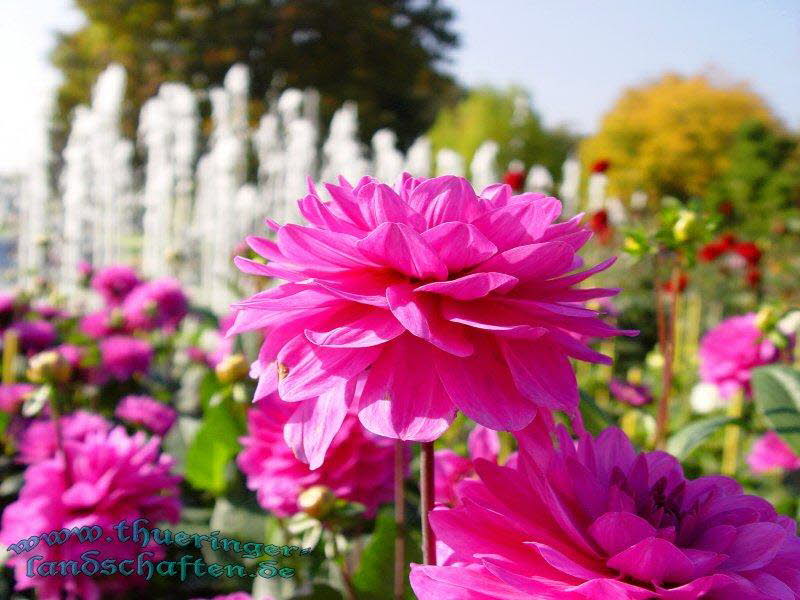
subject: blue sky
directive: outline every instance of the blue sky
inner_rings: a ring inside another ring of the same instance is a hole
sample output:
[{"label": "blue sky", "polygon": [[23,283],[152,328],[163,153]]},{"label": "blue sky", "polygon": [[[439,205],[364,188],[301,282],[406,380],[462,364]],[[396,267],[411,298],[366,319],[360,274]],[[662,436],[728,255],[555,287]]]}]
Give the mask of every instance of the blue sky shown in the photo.
[{"label": "blue sky", "polygon": [[[689,73],[712,70],[719,79],[748,82],[792,129],[800,128],[800,2],[796,0],[695,0],[607,0],[599,3],[586,0],[449,0],[459,16],[456,25],[463,40],[450,68],[466,84],[522,85],[531,91],[537,109],[548,124],[566,124],[581,132],[591,132],[624,87],[655,77],[667,70]],[[22,167],[29,157],[35,132],[58,77],[45,59],[55,30],[73,27],[80,21],[69,0],[0,0],[0,81],[4,82],[0,99],[0,173]]]}]

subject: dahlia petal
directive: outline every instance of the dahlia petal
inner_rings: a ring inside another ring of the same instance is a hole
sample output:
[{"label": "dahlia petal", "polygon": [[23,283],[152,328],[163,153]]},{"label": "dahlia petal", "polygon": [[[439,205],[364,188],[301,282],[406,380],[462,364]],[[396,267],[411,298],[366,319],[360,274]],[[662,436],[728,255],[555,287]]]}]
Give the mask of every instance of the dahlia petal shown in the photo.
[{"label": "dahlia petal", "polygon": [[484,297],[494,291],[501,293],[508,291],[519,282],[518,278],[502,273],[488,272],[470,274],[453,280],[429,283],[416,288],[414,292],[428,292],[447,296],[462,301],[467,301]]},{"label": "dahlia petal", "polygon": [[596,570],[589,568],[590,562],[586,561],[581,563],[568,557],[552,547],[538,542],[525,542],[525,545],[535,547],[546,562],[551,566],[561,572],[571,576],[583,579],[592,579],[606,575],[603,570]]},{"label": "dahlia petal", "polygon": [[320,266],[326,268],[357,268],[372,264],[358,250],[357,246],[358,238],[350,235],[291,224],[282,227],[277,235],[277,243],[283,255],[291,261],[307,265]]},{"label": "dahlia petal", "polygon": [[332,184],[324,184],[331,198],[331,205],[337,209],[340,215],[358,228],[364,230],[368,230],[358,205],[353,196],[353,191],[348,182],[341,177],[339,186]]},{"label": "dahlia petal", "polygon": [[277,244],[271,240],[257,236],[249,236],[244,239],[245,241],[252,250],[263,258],[272,261],[285,261],[286,257],[281,252]]},{"label": "dahlia petal", "polygon": [[455,415],[455,408],[443,389],[433,364],[432,349],[412,336],[406,335],[388,344],[369,370],[366,383],[360,398],[359,418],[364,427],[376,434],[397,439],[426,442],[436,439],[448,428]]},{"label": "dahlia petal", "polygon": [[323,394],[334,384],[351,379],[366,369],[380,353],[380,346],[361,348],[331,348],[313,345],[301,335],[296,337],[287,343],[278,354],[277,361],[280,369],[285,369],[288,373],[279,381],[279,392],[282,399],[288,401],[296,401],[303,400]]},{"label": "dahlia petal", "polygon": [[612,257],[584,271],[561,277],[537,284],[541,290],[549,290],[555,288],[566,288],[580,283],[595,274],[603,271],[612,266],[617,261],[616,257]]},{"label": "dahlia petal", "polygon": [[380,224],[390,222],[404,224],[419,232],[424,231],[426,224],[424,218],[399,197],[397,193],[388,185],[371,183],[362,190],[359,195],[362,199],[366,194],[367,200],[361,204],[364,219],[371,230],[377,228]]},{"label": "dahlia petal", "polygon": [[459,356],[469,356],[473,351],[473,346],[467,338],[463,328],[446,320],[439,315],[436,304],[438,299],[432,296],[423,294],[415,294],[413,285],[406,283],[402,283],[388,286],[386,294],[390,309],[399,322],[412,334],[428,341],[446,352]]},{"label": "dahlia petal", "polygon": [[763,571],[759,571],[746,576],[764,597],[774,600],[796,600],[797,596],[792,589],[779,579]]},{"label": "dahlia petal", "polygon": [[[450,600],[529,600],[530,596],[501,581],[472,571],[468,569],[453,569],[444,567],[426,566],[412,564],[410,579],[411,585],[416,595],[420,598]],[[545,596],[539,596],[546,600],[550,600]]]},{"label": "dahlia petal", "polygon": [[496,463],[500,450],[500,440],[497,432],[489,429],[480,425],[476,425],[469,434],[467,444],[469,454],[472,459],[485,459]]},{"label": "dahlia petal", "polygon": [[607,565],[623,574],[642,581],[658,583],[684,583],[692,578],[694,568],[690,560],[677,548],[672,543],[659,538],[651,537],[643,540],[608,559]]},{"label": "dahlia petal", "polygon": [[480,342],[475,344],[474,354],[460,359],[441,352],[436,354],[436,368],[443,385],[451,399],[467,416],[478,423],[491,429],[513,431],[522,429],[532,421],[537,412],[536,405],[518,391],[506,366],[493,344]]},{"label": "dahlia petal", "polygon": [[299,460],[308,463],[310,469],[314,470],[320,467],[335,435],[339,431],[346,415],[349,403],[352,398],[355,385],[352,379],[350,382],[341,382],[320,396],[300,402],[284,426],[284,439]]},{"label": "dahlia petal", "polygon": [[360,237],[364,235],[364,231],[350,222],[340,218],[333,213],[328,206],[324,203],[315,195],[308,195],[299,201],[299,207],[301,215],[309,222],[319,228]]},{"label": "dahlia petal", "polygon": [[720,568],[724,570],[737,571],[743,571],[762,568],[772,560],[780,549],[787,536],[786,530],[774,523],[762,522],[745,524],[738,528],[737,536],[733,543],[726,552],[730,557]]},{"label": "dahlia petal", "polygon": [[[375,346],[393,339],[405,331],[404,327],[387,311],[369,308],[365,310],[360,310],[342,326],[326,331],[305,330],[305,337],[315,345],[338,348]],[[340,316],[337,320],[344,318]]]},{"label": "dahlia petal", "polygon": [[725,590],[735,581],[732,577],[726,574],[717,573],[713,575],[698,578],[693,581],[681,586],[665,589],[658,587],[660,598],[667,600],[696,600],[703,597],[710,592],[716,590]]},{"label": "dahlia petal", "polygon": [[572,336],[560,330],[552,328],[548,330],[548,336],[560,346],[565,354],[573,358],[587,362],[610,365],[614,362],[612,358],[596,351]]},{"label": "dahlia petal", "polygon": [[291,270],[273,265],[260,263],[237,255],[234,259],[234,263],[240,271],[246,274],[280,278],[292,282],[298,282],[306,279],[306,277]]},{"label": "dahlia petal", "polygon": [[632,513],[618,512],[607,512],[602,515],[589,526],[588,530],[597,544],[609,555],[614,555],[646,538],[653,536],[656,532],[654,527],[644,519]]},{"label": "dahlia petal", "polygon": [[358,250],[364,255],[376,263],[389,267],[409,277],[420,279],[434,278],[443,279],[447,277],[447,267],[419,233],[407,225],[400,223],[387,222],[382,224],[357,243]]},{"label": "dahlia petal", "polygon": [[613,579],[603,578],[605,579],[593,579],[577,586],[567,588],[572,592],[579,594],[578,598],[589,600],[649,600],[653,598],[651,590],[633,585]]},{"label": "dahlia petal", "polygon": [[561,213],[561,204],[556,198],[542,197],[532,201],[513,201],[508,204],[485,213],[472,222],[480,231],[502,251],[538,240],[553,221]]},{"label": "dahlia petal", "polygon": [[737,534],[737,528],[729,525],[719,525],[705,530],[693,543],[693,546],[698,549],[722,553],[727,551],[736,538]]},{"label": "dahlia petal", "polygon": [[492,243],[473,225],[461,222],[446,222],[422,232],[422,237],[434,250],[447,267],[450,273],[457,273],[486,260],[497,253],[497,247]]},{"label": "dahlia petal", "polygon": [[478,272],[497,271],[518,277],[521,281],[544,280],[554,277],[570,270],[574,252],[569,246],[556,241],[539,244],[530,244],[511,248],[494,256],[475,267],[474,271]]},{"label": "dahlia petal", "polygon": [[449,175],[432,178],[424,181],[414,188],[409,197],[408,203],[414,210],[425,218],[428,228],[434,227],[443,223],[452,221],[469,222],[478,214],[479,208],[478,199],[468,181],[463,178]]},{"label": "dahlia petal", "polygon": [[552,345],[546,337],[541,337],[535,340],[520,341],[512,339],[504,339],[500,341],[500,347],[508,366],[517,389],[521,394],[536,404],[551,409],[572,413],[577,410],[579,399],[576,379],[569,360]]}]

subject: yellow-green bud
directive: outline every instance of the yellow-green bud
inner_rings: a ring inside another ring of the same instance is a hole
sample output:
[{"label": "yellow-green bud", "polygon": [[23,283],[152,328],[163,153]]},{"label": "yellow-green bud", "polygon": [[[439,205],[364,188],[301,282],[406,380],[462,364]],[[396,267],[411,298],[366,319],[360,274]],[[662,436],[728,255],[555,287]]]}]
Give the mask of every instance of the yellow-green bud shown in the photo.
[{"label": "yellow-green bud", "polygon": [[773,328],[777,321],[777,313],[773,307],[769,306],[764,306],[757,312],[754,322],[755,326],[762,332],[766,332]]},{"label": "yellow-green bud", "polygon": [[697,215],[693,211],[685,210],[681,210],[679,213],[678,219],[673,227],[673,234],[677,242],[684,242],[689,238],[697,221]]},{"label": "yellow-green bud", "polygon": [[330,511],[333,507],[336,499],[331,490],[327,487],[323,485],[315,485],[304,490],[298,497],[298,506],[302,512],[313,518],[318,519],[324,518]]},{"label": "yellow-green bud", "polygon": [[224,383],[233,383],[245,378],[249,372],[249,366],[245,358],[242,354],[233,354],[226,357],[215,367],[215,371],[219,380]]},{"label": "yellow-green bud", "polygon": [[34,383],[45,383],[49,382],[66,383],[70,378],[72,369],[68,361],[57,351],[50,350],[35,355],[29,359],[27,374],[28,379]]},{"label": "yellow-green bud", "polygon": [[632,254],[640,254],[643,250],[643,246],[639,240],[634,237],[629,235],[625,237],[623,244],[624,250]]}]

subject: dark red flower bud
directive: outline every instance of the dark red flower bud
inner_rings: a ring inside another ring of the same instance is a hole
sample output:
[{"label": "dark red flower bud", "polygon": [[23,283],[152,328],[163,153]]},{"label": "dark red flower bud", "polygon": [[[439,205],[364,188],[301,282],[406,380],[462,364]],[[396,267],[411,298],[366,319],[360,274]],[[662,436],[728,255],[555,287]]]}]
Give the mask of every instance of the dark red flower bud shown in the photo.
[{"label": "dark red flower bud", "polygon": [[606,159],[601,159],[594,162],[591,166],[590,171],[593,173],[605,173],[610,167],[610,161]]},{"label": "dark red flower bud", "polygon": [[515,192],[519,192],[523,190],[525,179],[525,173],[522,171],[507,171],[503,177],[503,182],[511,187]]}]

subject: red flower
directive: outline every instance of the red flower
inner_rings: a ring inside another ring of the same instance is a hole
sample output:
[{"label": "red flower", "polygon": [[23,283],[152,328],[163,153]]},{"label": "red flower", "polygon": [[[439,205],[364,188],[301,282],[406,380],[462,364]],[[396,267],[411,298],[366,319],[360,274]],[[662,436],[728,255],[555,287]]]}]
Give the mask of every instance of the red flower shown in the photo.
[{"label": "red flower", "polygon": [[698,259],[704,262],[712,262],[720,256],[726,251],[726,247],[719,241],[710,242],[702,247],[698,252]]},{"label": "red flower", "polygon": [[600,242],[604,244],[608,243],[613,232],[613,230],[608,221],[608,214],[606,210],[602,209],[591,215],[588,224],[590,229],[597,235]]},{"label": "red flower", "polygon": [[732,202],[728,201],[722,201],[717,207],[717,211],[724,216],[729,217],[733,215],[734,209]]},{"label": "red flower", "polygon": [[747,271],[746,276],[746,280],[748,285],[752,288],[756,288],[760,284],[761,280],[761,275],[760,270],[756,267],[750,267]]},{"label": "red flower", "polygon": [[[686,288],[688,284],[689,280],[688,276],[683,273],[679,275],[677,282],[678,292],[683,292]],[[662,284],[662,289],[667,292],[673,292],[673,282],[671,279],[666,282]]]},{"label": "red flower", "polygon": [[743,242],[734,245],[731,249],[736,253],[746,260],[749,265],[754,266],[758,264],[761,258],[762,254],[760,250],[756,244],[752,242]]},{"label": "red flower", "polygon": [[610,167],[610,161],[606,159],[601,159],[594,162],[591,166],[590,171],[593,173],[605,173]]},{"label": "red flower", "polygon": [[503,182],[511,187],[513,191],[521,192],[524,186],[525,176],[524,171],[507,171],[503,177]]}]

